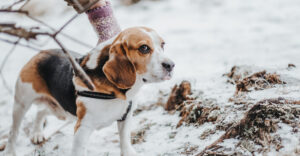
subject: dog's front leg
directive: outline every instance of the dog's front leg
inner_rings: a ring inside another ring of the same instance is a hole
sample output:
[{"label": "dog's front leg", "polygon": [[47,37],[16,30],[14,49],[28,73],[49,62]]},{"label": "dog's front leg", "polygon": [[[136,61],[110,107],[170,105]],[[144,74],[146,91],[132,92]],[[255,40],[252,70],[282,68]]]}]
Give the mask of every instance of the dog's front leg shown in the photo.
[{"label": "dog's front leg", "polygon": [[81,125],[75,133],[75,134],[73,142],[72,151],[71,156],[86,156],[86,146],[88,142],[89,138],[93,131],[93,129],[89,127]]},{"label": "dog's front leg", "polygon": [[128,113],[126,119],[123,121],[118,121],[118,127],[120,138],[121,156],[138,156],[138,155],[134,149],[131,144],[131,128],[130,130],[131,125],[130,125],[131,123],[133,111],[133,109],[131,109]]}]

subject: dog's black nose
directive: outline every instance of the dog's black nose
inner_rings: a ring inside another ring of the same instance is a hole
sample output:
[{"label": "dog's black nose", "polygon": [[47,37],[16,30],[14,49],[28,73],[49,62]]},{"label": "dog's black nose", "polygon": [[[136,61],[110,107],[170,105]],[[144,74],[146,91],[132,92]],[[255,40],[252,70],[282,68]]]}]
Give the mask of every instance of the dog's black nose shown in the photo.
[{"label": "dog's black nose", "polygon": [[167,61],[169,62],[163,62],[162,65],[168,72],[171,72],[173,69],[175,65],[172,61]]}]

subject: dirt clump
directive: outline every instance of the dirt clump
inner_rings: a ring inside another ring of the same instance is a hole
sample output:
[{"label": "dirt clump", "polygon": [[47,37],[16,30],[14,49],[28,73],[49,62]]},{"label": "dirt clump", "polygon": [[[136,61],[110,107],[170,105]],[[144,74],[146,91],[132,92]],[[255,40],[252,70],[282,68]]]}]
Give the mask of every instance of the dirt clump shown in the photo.
[{"label": "dirt clump", "polygon": [[203,124],[206,122],[215,122],[218,118],[220,114],[220,108],[216,105],[214,100],[212,99],[203,99],[205,100],[197,101],[184,102],[181,110],[180,111],[181,120],[178,122],[177,127],[177,128],[181,126],[184,122],[185,123],[188,125],[193,124],[198,126]]},{"label": "dirt clump", "polygon": [[165,110],[169,111],[177,109],[179,109],[178,107],[182,105],[184,101],[188,100],[192,100],[193,99],[188,96],[192,94],[191,87],[191,85],[189,81],[182,81],[180,85],[178,87],[177,83],[173,88],[167,102],[165,106]]},{"label": "dirt clump", "polygon": [[292,68],[296,68],[296,65],[290,63],[289,65],[288,63],[288,67],[289,69]]},{"label": "dirt clump", "polygon": [[237,95],[242,92],[249,92],[253,90],[261,90],[271,88],[275,86],[277,84],[286,84],[286,82],[285,82],[280,79],[280,75],[279,75],[275,73],[269,73],[265,70],[258,72],[252,73],[251,71],[238,66],[234,66],[229,73],[225,74],[223,74],[229,78],[227,82],[231,83],[236,85],[236,90],[235,95]]},{"label": "dirt clump", "polygon": [[212,122],[216,121],[220,113],[220,109],[216,104],[216,100],[212,99],[205,99],[202,97],[196,96],[198,97],[193,97],[193,95],[190,82],[186,81],[182,81],[180,85],[175,85],[172,90],[170,95],[164,108],[168,111],[171,112],[178,111],[181,118],[177,125],[177,128],[181,126],[184,123],[188,125],[192,124],[195,125],[201,125],[206,122]]},{"label": "dirt clump", "polygon": [[227,82],[233,84],[235,84],[245,77],[249,76],[249,75],[253,72],[249,70],[249,68],[242,66],[233,66],[230,71],[231,72],[223,74],[223,76],[227,76],[228,78]]},{"label": "dirt clump", "polygon": [[[282,123],[287,124],[293,127],[300,124],[298,120],[300,113],[300,108],[299,101],[288,100],[283,98],[277,98],[275,99],[269,99],[260,101],[255,104],[250,110],[246,112],[244,116],[241,121],[233,125],[216,141],[212,144],[208,146],[200,153],[197,155],[203,155],[207,154],[207,151],[212,151],[218,144],[222,142],[226,139],[233,138],[237,138],[241,140],[240,144],[250,140],[261,147],[259,150],[261,152],[267,151],[272,145],[278,152],[284,145],[281,144],[281,139],[279,135],[270,135],[275,132],[276,132],[279,127],[278,123]],[[218,148],[218,153],[225,149]]]},{"label": "dirt clump", "polygon": [[277,84],[285,84],[287,83],[281,80],[279,75],[275,73],[271,74],[266,72],[267,71],[262,71],[253,74],[247,77],[240,81],[236,84],[236,94],[238,94],[240,92],[249,92],[251,88],[254,88],[256,90],[261,90],[265,89],[270,88]]}]

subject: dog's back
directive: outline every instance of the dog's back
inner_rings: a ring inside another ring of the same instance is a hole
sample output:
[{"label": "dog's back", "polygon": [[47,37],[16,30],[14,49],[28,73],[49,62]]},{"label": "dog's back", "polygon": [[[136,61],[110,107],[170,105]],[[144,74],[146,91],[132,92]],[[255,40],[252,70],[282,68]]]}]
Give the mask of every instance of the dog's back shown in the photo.
[{"label": "dog's back", "polygon": [[[75,93],[75,89],[72,80],[73,74],[73,70],[70,62],[63,52],[60,50],[45,50],[47,51],[42,51],[31,59],[23,68],[21,71],[20,76],[21,81],[27,83],[31,83],[33,88],[36,93],[41,95],[51,100],[53,103],[58,104],[66,111],[76,116],[76,104],[75,102],[76,98]],[[78,57],[79,55],[75,56]]]},{"label": "dog's back", "polygon": [[76,106],[75,101],[76,99],[74,86],[72,82],[73,73],[73,69],[70,62],[67,57],[63,54],[61,50],[50,50],[41,55],[45,55],[43,60],[39,61],[37,64],[37,70],[41,77],[45,82],[50,93],[63,108],[67,111],[74,115],[76,115]]}]

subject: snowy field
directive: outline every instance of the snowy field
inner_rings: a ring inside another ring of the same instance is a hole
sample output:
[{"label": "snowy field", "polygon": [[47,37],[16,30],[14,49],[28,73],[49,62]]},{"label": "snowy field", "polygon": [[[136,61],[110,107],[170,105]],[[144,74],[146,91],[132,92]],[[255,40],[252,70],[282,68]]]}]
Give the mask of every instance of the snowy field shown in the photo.
[{"label": "snowy field", "polygon": [[[113,0],[115,14],[122,28],[142,25],[155,29],[166,41],[166,48],[165,53],[176,62],[175,73],[173,79],[167,82],[145,86],[137,96],[138,107],[151,105],[157,103],[163,94],[168,95],[175,84],[179,84],[183,80],[190,81],[194,92],[201,92],[202,97],[215,100],[223,115],[226,114],[226,120],[237,121],[242,118],[245,111],[227,111],[235,105],[228,100],[235,94],[235,86],[228,83],[226,78],[222,75],[229,72],[233,65],[246,65],[251,70],[259,71],[266,70],[271,73],[276,72],[287,84],[264,90],[251,92],[245,95],[254,102],[264,99],[282,97],[300,100],[300,0],[157,0],[153,1],[145,0],[135,5],[125,6]],[[211,122],[205,123],[199,126],[187,125],[175,128],[180,118],[178,112],[170,114],[161,107],[157,107],[143,111],[134,116],[133,133],[145,128],[144,141],[134,144],[135,149],[142,155],[149,156],[169,156],[194,155],[198,153],[221,136],[225,131],[219,130],[200,140],[200,136],[206,131],[217,127]],[[50,140],[42,146],[34,146],[29,139],[32,122],[35,115],[36,108],[32,107],[24,119],[17,145],[17,154],[28,156],[63,156],[69,153],[72,141],[74,122],[68,125],[52,136]],[[110,126],[94,133],[91,137],[88,147],[88,155],[95,156],[120,156],[119,141],[116,122]],[[61,25],[76,13],[71,8],[66,8],[66,3],[57,0],[39,2],[40,9],[38,18],[58,29]],[[9,87],[13,89],[18,74],[22,66],[37,52],[23,47],[18,46],[7,62],[3,71],[5,78],[8,82]],[[96,45],[97,37],[87,19],[86,15],[81,15],[66,28],[63,32],[91,45]],[[1,82],[0,99],[0,144],[6,141],[11,121],[13,97],[4,87]],[[293,152],[300,146],[300,133],[293,133],[290,126],[280,123],[280,129],[275,133],[281,136],[284,147],[278,151],[272,150],[264,154],[268,155],[297,155]],[[37,24],[25,18],[26,17],[4,14],[0,14],[0,23],[17,21],[19,26],[33,26]],[[62,36],[60,36],[66,47],[83,54],[91,49],[79,45]],[[52,117],[48,117],[45,133],[46,137],[50,133],[65,122]],[[0,41],[0,65],[12,45]],[[54,43],[42,37],[37,44],[39,48],[58,48]],[[233,148],[238,139],[229,139],[221,143]],[[291,63],[297,67],[287,71],[287,66]],[[0,34],[1,39],[8,37]],[[2,6],[8,2],[0,2]],[[246,152],[242,155],[252,155]],[[255,156],[261,154],[254,152]]]}]

